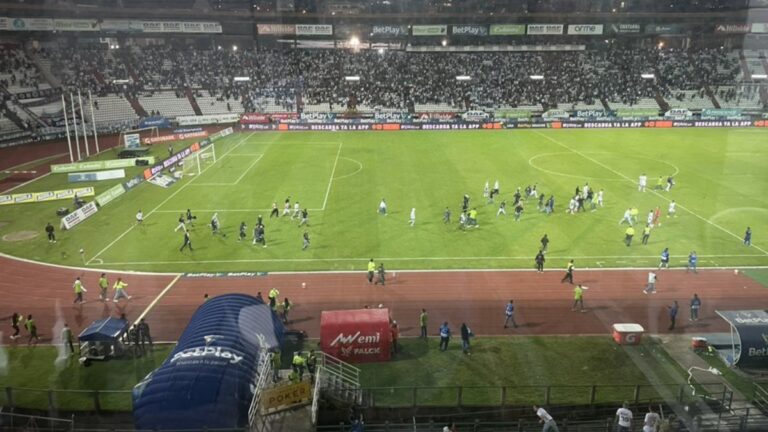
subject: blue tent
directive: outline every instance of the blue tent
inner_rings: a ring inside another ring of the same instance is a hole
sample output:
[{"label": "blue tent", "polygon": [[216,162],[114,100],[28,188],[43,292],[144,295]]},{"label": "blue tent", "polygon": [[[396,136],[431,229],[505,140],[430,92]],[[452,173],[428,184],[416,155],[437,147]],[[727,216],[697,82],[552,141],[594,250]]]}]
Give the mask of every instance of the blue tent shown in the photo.
[{"label": "blue tent", "polygon": [[80,333],[78,337],[80,342],[113,342],[121,336],[128,328],[128,324],[127,320],[109,317],[95,321]]},{"label": "blue tent", "polygon": [[228,294],[211,299],[201,305],[192,317],[174,350],[159,368],[134,387],[133,394],[135,428],[140,429],[180,429],[227,428],[243,427],[247,425],[247,416],[253,394],[253,386],[256,380],[260,354],[281,344],[284,330],[282,323],[269,307],[255,297],[241,294]]}]

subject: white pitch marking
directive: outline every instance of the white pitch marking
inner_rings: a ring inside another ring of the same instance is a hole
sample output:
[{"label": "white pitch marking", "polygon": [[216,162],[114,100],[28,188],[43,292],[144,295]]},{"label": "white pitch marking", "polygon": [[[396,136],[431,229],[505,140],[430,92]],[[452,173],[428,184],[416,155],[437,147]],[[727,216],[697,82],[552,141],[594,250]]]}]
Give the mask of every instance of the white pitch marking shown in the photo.
[{"label": "white pitch marking", "polygon": [[161,300],[177,281],[181,278],[182,274],[178,274],[161,292],[144,310],[134,322],[137,322],[146,317],[146,316],[157,303]]},{"label": "white pitch marking", "polygon": [[[539,132],[534,131],[537,135],[541,136],[562,147],[567,149],[576,154],[622,177],[633,184],[635,184],[635,180],[632,179],[595,159],[590,157],[579,151],[568,146],[557,140]],[[705,222],[740,240],[744,239],[736,234],[729,231],[723,227],[703,217],[691,210],[678,203],[677,202],[677,207],[682,209]],[[654,190],[649,191],[666,201],[670,202],[671,200]],[[765,250],[753,244],[752,246],[766,255],[768,255],[768,251]]]},{"label": "white pitch marking", "polygon": [[339,142],[339,145],[334,163],[328,184],[325,196],[322,207],[322,210],[325,210],[327,202],[330,192],[339,158],[341,150],[342,150],[343,142]]},{"label": "white pitch marking", "polygon": [[[175,191],[151,211],[144,216],[145,220],[171,199],[201,176],[196,176],[192,179],[183,185]],[[130,232],[138,225],[134,223],[127,230],[117,237],[100,251],[89,260],[85,264],[89,266],[91,262],[110,248]],[[218,161],[238,147],[257,132],[253,132],[242,139],[216,161],[219,162]],[[203,172],[216,164],[216,162],[207,166]]]}]

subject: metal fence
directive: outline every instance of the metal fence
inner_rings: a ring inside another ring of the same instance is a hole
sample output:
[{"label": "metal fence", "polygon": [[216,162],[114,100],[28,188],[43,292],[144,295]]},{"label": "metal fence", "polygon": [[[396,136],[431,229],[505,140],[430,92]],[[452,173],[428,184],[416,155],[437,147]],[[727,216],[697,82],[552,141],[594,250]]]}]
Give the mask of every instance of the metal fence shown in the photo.
[{"label": "metal fence", "polygon": [[[432,387],[380,387],[363,389],[364,399],[369,407],[406,407],[429,406],[441,407],[464,406],[519,406],[534,403],[545,405],[590,405],[605,403],[628,401],[634,404],[667,401],[683,402],[697,400],[698,397],[691,396],[690,388],[684,384],[670,384],[668,385],[606,385],[540,386],[454,386]],[[718,383],[697,384],[697,393],[719,401],[725,406],[729,406],[732,394],[726,385]]]},{"label": "metal fence", "polygon": [[107,391],[103,390],[58,390],[6,387],[0,396],[0,405],[12,409],[19,408],[41,410],[52,412],[62,411],[71,412],[85,411],[90,412],[127,412],[132,410],[132,395],[130,390]]}]

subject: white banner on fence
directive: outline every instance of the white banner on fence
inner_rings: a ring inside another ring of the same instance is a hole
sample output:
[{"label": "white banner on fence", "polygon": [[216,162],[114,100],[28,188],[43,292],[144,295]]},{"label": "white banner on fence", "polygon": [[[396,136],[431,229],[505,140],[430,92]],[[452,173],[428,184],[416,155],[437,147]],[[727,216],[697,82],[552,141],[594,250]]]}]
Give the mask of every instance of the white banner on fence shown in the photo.
[{"label": "white banner on fence", "polygon": [[295,35],[333,35],[333,25],[317,24],[297,24],[295,30]]},{"label": "white banner on fence", "polygon": [[447,34],[447,25],[413,25],[412,28],[412,36],[443,36]]},{"label": "white banner on fence", "polygon": [[68,230],[80,223],[97,212],[98,208],[95,202],[91,202],[86,204],[82,207],[71,213],[62,218],[61,222],[61,226]]},{"label": "white banner on fence", "polygon": [[751,30],[752,33],[768,33],[768,23],[752,23]]},{"label": "white banner on fence", "polygon": [[234,123],[238,122],[240,118],[240,114],[234,113],[228,113],[226,114],[196,116],[180,116],[176,118],[177,123],[182,126],[193,125],[213,124],[228,123]]},{"label": "white banner on fence", "polygon": [[601,24],[578,24],[574,25],[568,25],[568,35],[599,35],[603,34],[603,30],[604,26]]},{"label": "white banner on fence", "polygon": [[532,35],[559,35],[563,34],[564,26],[563,24],[529,24],[527,27],[527,34]]}]

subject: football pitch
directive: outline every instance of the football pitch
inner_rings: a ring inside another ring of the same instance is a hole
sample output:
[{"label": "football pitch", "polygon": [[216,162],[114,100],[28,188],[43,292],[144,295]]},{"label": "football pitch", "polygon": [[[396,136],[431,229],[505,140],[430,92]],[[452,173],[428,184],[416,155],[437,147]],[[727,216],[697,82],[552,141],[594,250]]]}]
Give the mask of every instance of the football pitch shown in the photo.
[{"label": "football pitch", "polygon": [[[674,266],[684,266],[690,251],[698,252],[700,266],[768,266],[768,192],[768,131],[747,129],[630,130],[590,130],[402,132],[239,133],[215,142],[216,162],[205,166],[201,174],[188,176],[166,189],[146,183],[122,196],[69,232],[59,231],[60,243],[48,244],[41,230],[61,202],[0,207],[1,235],[28,229],[42,233],[29,241],[0,242],[2,252],[41,261],[99,268],[170,272],[341,270],[363,270],[370,257],[385,263],[388,269],[478,269],[531,268],[543,234],[551,239],[545,268],[561,268],[572,258],[578,268],[646,267],[656,265],[660,251],[669,246]],[[515,189],[531,186],[556,201],[553,215],[537,211],[537,200],[528,197],[521,219],[516,222],[512,203]],[[604,207],[573,214],[565,211],[575,188],[587,184],[594,190],[605,190]],[[272,202],[281,209],[287,197],[309,211],[309,227],[299,227],[299,220],[288,217],[269,218]],[[194,250],[181,252],[182,234],[174,230],[186,208],[198,217],[190,231]],[[628,206],[639,209],[637,233],[630,247],[623,243],[626,226],[618,223]],[[458,229],[463,194],[471,196],[470,208],[477,208],[479,228]],[[66,175],[52,175],[22,188],[20,192],[67,188]],[[648,211],[660,207],[662,225],[653,228],[648,245],[641,244],[640,238]],[[253,228],[258,216],[263,215],[267,248],[252,244]],[[501,193],[491,204],[482,196],[483,185],[499,180]],[[653,190],[658,177],[674,176],[676,184],[669,192]],[[208,224],[217,212],[224,235],[213,235]],[[636,184],[641,173],[648,175],[649,190],[640,193]],[[752,247],[745,246],[742,241],[747,225],[754,231]],[[677,217],[666,217],[670,199],[677,201]],[[248,239],[238,242],[239,223],[246,222]],[[389,205],[387,217],[376,212],[383,197]],[[500,201],[507,200],[507,216],[496,216]],[[311,246],[302,251],[302,233],[309,232]],[[451,224],[442,222],[446,206],[452,211]],[[99,193],[115,183],[92,183]],[[415,226],[408,224],[411,208],[417,209]],[[141,208],[145,221],[137,226],[134,215]]]}]

